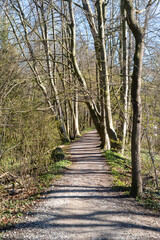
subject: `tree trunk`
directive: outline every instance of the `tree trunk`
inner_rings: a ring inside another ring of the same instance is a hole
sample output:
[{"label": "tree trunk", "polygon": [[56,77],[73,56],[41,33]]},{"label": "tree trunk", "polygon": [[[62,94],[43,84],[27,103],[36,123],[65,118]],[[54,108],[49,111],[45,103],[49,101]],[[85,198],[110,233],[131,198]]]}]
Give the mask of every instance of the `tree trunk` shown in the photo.
[{"label": "tree trunk", "polygon": [[86,82],[79,68],[76,57],[76,39],[75,26],[75,22],[73,10],[72,5],[73,1],[71,0],[67,3],[69,3],[70,23],[71,37],[71,58],[74,69],[75,75],[77,78],[84,93],[84,100],[89,110],[95,126],[100,137],[101,141],[102,147],[105,147],[106,145],[106,138],[104,125],[103,120],[101,117],[100,113],[99,113],[95,103],[91,96],[88,93],[88,91]]},{"label": "tree trunk", "polygon": [[111,145],[114,149],[115,148],[115,144],[117,141],[117,136],[113,126],[112,114],[111,110],[110,93],[107,62],[106,51],[105,36],[104,27],[105,23],[105,19],[104,12],[105,4],[104,0],[100,0],[96,2],[97,13],[98,15],[98,45],[96,42],[97,58],[98,63],[99,67],[100,85],[101,94],[100,92],[101,112],[101,116],[103,120],[104,124],[104,128],[106,140],[106,143],[109,147],[110,143],[107,143],[107,132],[111,141]]},{"label": "tree trunk", "polygon": [[[61,105],[57,88],[55,78],[56,80],[56,71],[55,54],[55,50],[54,53],[54,57],[51,58],[54,59],[53,65],[54,63],[53,70],[52,72],[52,66],[51,59],[50,54],[51,56],[50,49],[48,38],[48,30],[45,17],[44,11],[43,0],[42,3],[41,10],[42,20],[41,28],[42,30],[42,37],[44,37],[42,40],[43,45],[44,43],[44,48],[46,56],[46,61],[48,70],[48,74],[51,87],[53,89],[55,96],[55,101],[57,106],[59,119],[61,128],[62,138],[63,138],[65,142],[66,140],[68,143],[69,139],[67,135],[66,126],[65,126],[63,114]],[[54,24],[54,14],[52,18],[53,36],[53,37],[55,41]]]},{"label": "tree trunk", "polygon": [[133,71],[132,79],[131,94],[131,98],[133,109],[133,119],[132,140],[131,145],[132,167],[132,184],[131,195],[133,196],[137,196],[141,197],[142,193],[142,187],[141,166],[140,150],[141,142],[141,128],[142,114],[141,95],[140,97],[141,85],[142,65],[144,46],[144,39],[145,33],[144,29],[140,27],[135,17],[135,11],[132,0],[124,0],[125,8],[127,12],[127,21],[130,28],[134,36],[135,40],[134,66]]},{"label": "tree trunk", "polygon": [[[113,124],[111,108],[110,95],[109,81],[108,74],[107,59],[106,54],[105,33],[104,24],[105,26],[105,1],[103,0],[97,0],[96,2],[96,6],[98,18],[98,30],[96,29],[96,25],[94,21],[93,14],[88,0],[82,0],[84,11],[85,9],[87,19],[91,30],[94,41],[95,50],[96,54],[97,66],[98,66],[100,90],[100,99],[101,121],[101,125],[103,125],[101,133],[104,132],[103,142],[102,147],[109,149],[110,147],[110,141],[111,143],[111,147],[115,149],[118,147],[118,142],[117,135],[114,129]],[[109,139],[107,135],[107,133],[109,135]]]},{"label": "tree trunk", "polygon": [[122,31],[123,49],[123,71],[122,69],[123,77],[123,92],[122,90],[123,98],[123,117],[122,124],[123,122],[122,137],[122,154],[124,154],[124,151],[126,139],[127,128],[128,116],[128,56],[127,39],[127,26],[126,15],[126,11],[124,8],[124,0],[121,0],[121,6],[122,24]]},{"label": "tree trunk", "polygon": [[136,48],[134,58],[134,67],[132,79],[131,95],[131,99],[133,108],[133,119],[132,140],[131,148],[132,158],[132,189],[131,194],[134,196],[141,196],[142,194],[142,188],[141,167],[140,149],[141,143],[141,132],[142,112],[141,98],[140,94],[141,88],[141,83],[142,63],[143,53],[144,43],[142,38],[137,44],[136,42]]}]

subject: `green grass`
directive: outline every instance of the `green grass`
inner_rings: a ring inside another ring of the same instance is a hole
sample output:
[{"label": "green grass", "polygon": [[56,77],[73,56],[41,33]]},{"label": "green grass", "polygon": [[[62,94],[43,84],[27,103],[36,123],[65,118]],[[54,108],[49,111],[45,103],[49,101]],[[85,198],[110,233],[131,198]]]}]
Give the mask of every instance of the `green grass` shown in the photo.
[{"label": "green grass", "polygon": [[104,154],[104,155],[106,158],[107,163],[110,165],[112,174],[114,178],[113,182],[114,186],[114,188],[116,188],[120,190],[124,190],[128,192],[130,190],[131,182],[131,163],[129,159],[123,157],[118,153],[117,153],[110,151],[106,151]]},{"label": "green grass", "polygon": [[[95,127],[89,127],[91,128],[87,128],[81,131],[80,136],[83,136],[84,134],[89,132],[95,129]],[[74,138],[75,139],[68,141],[70,142],[65,142],[64,145],[66,146],[70,145],[71,142],[75,142],[79,140],[79,137],[78,137]]]},{"label": "green grass", "polygon": [[88,128],[84,129],[81,133],[82,135],[91,131],[95,129],[94,125],[93,127]]},{"label": "green grass", "polygon": [[[121,154],[110,151],[105,151],[104,155],[106,158],[107,163],[110,165],[112,175],[114,180],[113,179],[114,188],[123,191],[127,194],[131,193],[130,192],[131,186],[131,161],[129,157],[123,157]],[[153,178],[148,178],[150,179],[146,180],[146,176],[150,176],[151,174],[152,165],[149,158],[148,154],[146,151],[142,153],[142,171],[143,187],[144,191],[143,195],[141,199],[137,198],[137,199],[141,204],[150,209],[152,209],[156,211],[160,211],[160,193],[158,193],[158,191],[155,187]],[[130,156],[130,152],[127,152],[128,156]]]},{"label": "green grass", "polygon": [[0,229],[2,229],[6,227],[8,227],[16,223],[21,216],[28,210],[30,209],[31,205],[32,203],[33,205],[33,199],[29,199],[29,197],[27,197],[23,199],[16,199],[16,197],[11,197],[13,198],[7,197],[5,200],[0,203],[1,208],[0,211],[0,220],[1,218],[0,225]]}]

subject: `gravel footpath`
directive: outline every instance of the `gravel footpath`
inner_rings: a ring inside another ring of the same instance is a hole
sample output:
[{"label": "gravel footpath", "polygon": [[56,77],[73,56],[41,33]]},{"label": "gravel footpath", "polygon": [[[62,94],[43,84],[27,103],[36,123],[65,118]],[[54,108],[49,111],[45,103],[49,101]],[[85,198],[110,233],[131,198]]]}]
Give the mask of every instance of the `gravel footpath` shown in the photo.
[{"label": "gravel footpath", "polygon": [[160,239],[160,220],[159,215],[144,209],[137,204],[134,199],[125,197],[123,194],[112,189],[112,178],[108,167],[98,147],[99,143],[99,139],[95,131],[91,131],[80,138],[80,140],[71,144],[71,154],[73,163],[65,173],[62,179],[57,181],[43,196],[44,200],[26,217],[22,219],[21,223],[17,224],[15,228],[5,232],[2,239],[13,240],[82,240],[114,240],[119,239],[132,240],[130,239],[145,240]]}]

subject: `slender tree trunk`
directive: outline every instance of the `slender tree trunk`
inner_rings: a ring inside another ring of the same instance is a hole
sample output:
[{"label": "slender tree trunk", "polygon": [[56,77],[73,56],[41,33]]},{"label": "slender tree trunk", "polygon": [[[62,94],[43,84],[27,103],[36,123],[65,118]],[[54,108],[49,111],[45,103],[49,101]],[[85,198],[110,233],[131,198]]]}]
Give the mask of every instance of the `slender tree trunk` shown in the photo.
[{"label": "slender tree trunk", "polygon": [[[70,126],[71,126],[70,122],[69,111],[69,107],[67,93],[67,86],[65,82],[65,80],[69,71],[70,70],[66,67],[68,63],[68,59],[67,59],[64,57],[68,54],[66,50],[64,49],[68,49],[69,43],[68,43],[66,27],[66,23],[64,18],[65,14],[67,17],[67,6],[64,0],[62,0],[61,3],[61,28],[62,38],[61,36],[62,42],[61,51],[62,55],[61,59],[62,65],[62,74],[59,70],[57,65],[57,67],[58,73],[61,80],[62,85],[64,93],[64,105],[63,107],[64,119],[66,127],[67,135],[70,136]],[[56,47],[54,47],[54,51],[55,53],[56,51]],[[54,42],[54,46],[55,46],[55,40]]]},{"label": "slender tree trunk", "polygon": [[136,196],[141,196],[142,194],[142,187],[141,166],[140,148],[141,144],[141,130],[142,114],[141,95],[140,97],[141,86],[142,64],[144,48],[145,29],[140,27],[140,26],[136,19],[135,15],[135,11],[132,0],[124,0],[124,4],[127,14],[127,21],[130,28],[134,36],[135,40],[134,66],[133,71],[132,79],[131,94],[131,98],[133,109],[133,118],[132,139],[131,145],[132,165],[132,184],[131,195]]},{"label": "slender tree trunk", "polygon": [[76,80],[75,84],[76,88],[75,90],[74,103],[74,110],[75,114],[74,121],[74,133],[75,137],[80,137],[79,124],[79,112],[78,97],[78,84]]},{"label": "slender tree trunk", "polygon": [[121,0],[121,6],[122,24],[122,30],[123,48],[123,72],[122,70],[123,76],[123,92],[122,90],[123,98],[123,123],[122,140],[122,154],[124,154],[124,151],[126,139],[127,128],[128,116],[128,55],[127,38],[127,24],[126,15],[126,11],[124,8],[124,0]]},{"label": "slender tree trunk", "polygon": [[[61,125],[62,134],[64,135],[63,137],[65,141],[69,141],[69,139],[67,135],[66,128],[64,121],[64,119],[61,105],[59,97],[57,88],[55,82],[56,84],[55,78],[56,80],[56,72],[55,61],[54,63],[53,72],[52,70],[52,66],[51,62],[50,55],[51,54],[49,48],[48,35],[48,31],[45,17],[44,12],[44,8],[43,3],[42,1],[41,12],[43,24],[42,31],[43,32],[42,36],[44,36],[43,42],[46,56],[46,60],[48,69],[48,72],[50,83],[55,95],[55,99],[57,106],[59,117],[59,118]],[[55,40],[55,37],[54,28],[53,29],[53,36]],[[53,21],[52,26],[54,27],[54,23]],[[54,21],[54,18],[52,20]],[[53,59],[56,57],[52,58]]]},{"label": "slender tree trunk", "polygon": [[131,99],[133,108],[133,119],[132,140],[131,148],[132,158],[132,189],[131,194],[135,196],[141,196],[142,194],[142,188],[141,167],[141,159],[140,155],[141,137],[141,130],[142,114],[141,95],[140,97],[141,86],[141,82],[142,62],[143,54],[144,42],[142,38],[137,44],[136,42],[136,48],[134,58],[134,67],[132,79],[131,95]]},{"label": "slender tree trunk", "polygon": [[110,97],[109,81],[108,74],[107,60],[106,51],[105,37],[104,28],[105,23],[104,10],[104,0],[100,0],[96,2],[97,13],[98,15],[98,40],[99,40],[97,49],[98,53],[97,52],[98,59],[100,82],[100,92],[101,112],[101,116],[104,126],[105,136],[106,140],[105,141],[106,148],[107,150],[110,146],[110,142],[107,141],[109,138],[107,138],[107,133],[109,134],[112,146],[117,141],[117,137],[113,127],[112,118],[111,108]]}]

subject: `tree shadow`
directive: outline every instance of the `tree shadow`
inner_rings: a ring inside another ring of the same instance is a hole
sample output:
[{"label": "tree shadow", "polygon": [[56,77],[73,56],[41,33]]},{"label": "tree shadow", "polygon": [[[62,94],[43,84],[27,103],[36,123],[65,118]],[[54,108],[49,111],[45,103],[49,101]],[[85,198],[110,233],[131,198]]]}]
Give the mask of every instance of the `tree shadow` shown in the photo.
[{"label": "tree shadow", "polygon": [[[115,230],[116,231],[123,228],[124,229],[137,229],[156,232],[160,232],[160,228],[158,227],[147,226],[143,224],[143,222],[140,224],[133,223],[125,221],[116,221],[112,220],[109,216],[114,216],[125,215],[127,216],[128,214],[133,215],[133,217],[137,215],[147,215],[144,213],[136,213],[131,211],[127,212],[121,211],[92,211],[91,213],[81,214],[63,214],[64,210],[63,208],[57,208],[56,207],[55,212],[51,213],[47,211],[45,213],[44,211],[33,212],[30,213],[31,217],[32,217],[38,214],[38,215],[41,220],[32,221],[28,222],[24,222],[14,225],[11,226],[3,230],[13,231],[11,230],[18,229],[31,229],[29,230],[36,229],[57,229],[59,228],[68,230],[70,228],[74,229],[79,228],[83,229],[85,228],[89,228],[93,229],[98,228],[111,228]],[[73,208],[66,208],[65,211],[71,212]],[[74,219],[76,221],[73,223]],[[105,217],[108,216],[107,218]]]},{"label": "tree shadow", "polygon": [[[94,209],[88,213],[82,214],[72,214],[72,207],[68,208],[67,207],[63,208],[54,208],[54,205],[52,210],[51,208],[50,211],[46,210],[36,212],[32,211],[28,214],[32,217],[34,216],[38,216],[40,220],[25,222],[10,226],[2,230],[8,230],[10,231],[14,229],[41,229],[46,228],[44,229],[65,228],[67,229],[72,228],[99,228],[97,227],[103,228],[110,227],[116,230],[121,228],[128,229],[130,228],[135,229],[147,230],[156,232],[160,232],[160,228],[158,227],[147,226],[143,224],[138,224],[132,223],[125,221],[117,221],[111,220],[109,216],[124,216],[132,215],[133,217],[138,215],[159,218],[159,215],[155,214],[147,213],[141,211],[135,212],[131,210],[119,211],[108,210],[100,211],[95,211]],[[101,204],[101,200],[106,199],[111,199],[108,201],[118,198],[122,198],[120,199],[126,198],[126,195],[119,195],[119,192],[115,189],[108,187],[102,187],[74,185],[73,186],[67,185],[56,185],[55,189],[44,192],[43,195],[47,201],[47,199],[64,199],[91,199],[92,201],[96,200],[100,200],[98,204]],[[77,220],[74,224],[68,222],[71,220]],[[111,195],[105,196],[101,194],[106,193],[111,193]],[[80,223],[76,222],[80,221]],[[69,195],[66,194],[69,193]]]},{"label": "tree shadow", "polygon": [[[14,231],[14,229],[21,229],[19,230],[28,229],[31,231],[34,229],[44,229],[52,231],[62,231],[77,230],[77,228],[83,229],[88,228],[92,231],[97,231],[100,229],[106,230],[111,228],[113,233],[119,230],[124,229],[138,229],[146,231],[160,232],[160,228],[143,224],[143,220],[139,223],[132,223],[131,219],[137,216],[152,217],[159,218],[159,215],[146,212],[140,211],[135,212],[130,209],[123,208],[123,210],[110,210],[106,208],[108,207],[103,208],[107,202],[113,202],[117,199],[121,198],[123,203],[124,199],[128,198],[128,204],[130,204],[129,199],[131,198],[123,193],[128,189],[121,189],[121,195],[118,190],[111,187],[106,187],[100,182],[95,187],[94,183],[90,182],[86,184],[83,181],[81,184],[77,184],[69,185],[61,183],[56,184],[54,188],[47,191],[41,193],[43,199],[49,200],[52,199],[56,199],[55,203],[63,199],[71,203],[73,199],[80,200],[90,200],[91,205],[90,209],[85,208],[81,208],[77,205],[76,209],[72,207],[72,204],[65,206],[65,201],[62,201],[64,205],[63,207],[50,206],[49,209],[39,208],[35,211],[30,211],[30,220],[28,223],[27,219],[22,222],[4,229],[10,231]],[[72,153],[73,158],[72,161],[74,162],[78,162],[78,164],[83,164],[87,161],[89,163],[99,163],[103,162],[104,158],[100,156],[100,154],[96,152],[95,154],[88,151],[84,153]],[[75,169],[70,169],[65,172],[65,175],[82,175],[82,177],[92,174],[94,178],[94,176],[100,175],[105,176],[103,175],[111,174],[106,170],[97,170],[87,169],[83,167],[81,170]],[[77,148],[75,144],[72,149],[73,150],[80,151],[78,150],[84,151],[83,147]],[[110,240],[112,235],[102,238]],[[95,200],[98,207],[94,210],[94,204]],[[89,147],[90,143],[88,143],[87,150]],[[119,220],[112,220],[115,215],[115,219]],[[90,141],[88,137],[86,141]],[[20,240],[20,238],[16,238],[16,240]],[[131,216],[130,218],[126,218],[129,216]],[[101,205],[103,210],[98,210],[102,208]],[[90,134],[95,134],[95,132]],[[124,221],[124,216],[126,217]],[[93,141],[93,138],[90,139]],[[34,233],[36,234],[36,230]]]}]

